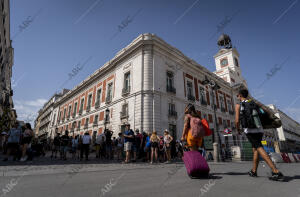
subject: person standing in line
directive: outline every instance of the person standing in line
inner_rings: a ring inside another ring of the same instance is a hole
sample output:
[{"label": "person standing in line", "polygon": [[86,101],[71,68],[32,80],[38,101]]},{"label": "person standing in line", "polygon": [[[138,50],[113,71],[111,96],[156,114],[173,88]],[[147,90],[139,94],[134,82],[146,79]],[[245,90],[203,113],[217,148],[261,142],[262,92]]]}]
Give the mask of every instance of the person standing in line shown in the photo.
[{"label": "person standing in line", "polygon": [[112,138],[111,140],[113,132],[107,129],[105,132],[104,130],[104,132],[106,139],[106,155],[107,159],[112,159]]},{"label": "person standing in line", "polygon": [[34,135],[33,131],[32,131],[30,123],[26,123],[25,125],[25,129],[23,133],[22,142],[21,140],[22,148],[22,156],[20,160],[21,162],[22,160],[22,162],[27,160],[26,153],[28,147],[31,142],[32,139]]},{"label": "person standing in line", "polygon": [[76,152],[77,154],[78,144],[78,135],[74,136],[72,139],[72,143],[71,141],[72,145],[72,159],[76,159],[76,154],[77,156]]},{"label": "person standing in line", "polygon": [[252,100],[248,99],[248,89],[241,89],[237,96],[241,103],[235,105],[235,124],[237,129],[239,133],[241,133],[240,128],[240,123],[249,141],[252,145],[253,155],[253,165],[252,169],[248,172],[249,176],[253,177],[257,177],[257,170],[259,162],[259,154],[263,158],[272,171],[272,175],[269,178],[272,180],[279,180],[284,178],[283,174],[278,170],[264,149],[261,143],[263,135],[263,129],[260,120],[254,119],[254,115],[253,113],[255,109],[256,104]]},{"label": "person standing in line", "polygon": [[173,140],[173,137],[170,135],[168,130],[166,129],[164,132],[164,138],[165,150],[167,159],[166,163],[171,163],[171,144]]},{"label": "person standing in line", "polygon": [[68,148],[70,141],[69,134],[68,130],[66,130],[64,135],[61,138],[61,147],[60,145],[61,151],[61,159],[63,160],[67,160],[67,154]]},{"label": "person standing in line", "polygon": [[53,154],[55,159],[58,151],[59,153],[60,147],[60,133],[56,133],[56,136],[54,137],[52,149],[51,158],[53,158]]},{"label": "person standing in line", "polygon": [[122,157],[123,153],[124,139],[121,132],[120,134],[119,132],[117,140],[117,160],[123,160],[123,155]]},{"label": "person standing in line", "polygon": [[135,131],[136,135],[135,136],[135,141],[137,152],[136,150],[137,156],[136,155],[137,159],[141,159],[143,149],[142,148],[142,144],[143,136],[139,131],[139,129],[136,129]]},{"label": "person standing in line", "polygon": [[133,131],[129,129],[129,125],[126,125],[124,135],[124,150],[126,153],[125,163],[129,163],[130,161],[131,156],[132,144],[134,139],[134,135]]},{"label": "person standing in line", "polygon": [[158,150],[158,157],[160,162],[165,162],[165,146],[163,136],[158,137],[160,138]]},{"label": "person standing in line", "polygon": [[153,160],[154,158],[156,163],[157,162],[158,156],[158,145],[160,138],[157,136],[157,132],[155,131],[154,130],[150,138],[151,146],[151,162],[149,163],[153,164]]},{"label": "person standing in line", "polygon": [[[8,159],[11,153],[13,152],[17,152],[19,149],[19,144],[21,140],[21,135],[22,135],[21,131],[18,127],[19,125],[17,121],[8,133],[7,144],[7,150],[6,157],[2,160],[4,161],[8,161]],[[16,155],[14,155],[14,160],[16,159]]]},{"label": "person standing in line", "polygon": [[99,133],[96,138],[95,144],[96,148],[96,158],[100,158],[100,152],[101,138],[101,134]]},{"label": "person standing in line", "polygon": [[88,161],[89,152],[89,148],[91,143],[91,137],[88,132],[86,132],[83,137],[82,141],[83,145],[83,149],[85,154],[85,160]]}]

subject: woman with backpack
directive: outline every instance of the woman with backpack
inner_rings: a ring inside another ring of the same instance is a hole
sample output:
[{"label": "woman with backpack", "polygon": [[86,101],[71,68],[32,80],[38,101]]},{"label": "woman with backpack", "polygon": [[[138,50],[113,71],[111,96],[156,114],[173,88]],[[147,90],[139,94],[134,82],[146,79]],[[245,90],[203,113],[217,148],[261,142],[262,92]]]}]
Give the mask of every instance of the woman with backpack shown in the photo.
[{"label": "woman with backpack", "polygon": [[203,141],[203,137],[205,134],[205,130],[204,132],[203,128],[197,128],[197,125],[201,125],[201,119],[197,112],[196,111],[194,105],[190,104],[189,103],[185,109],[184,126],[182,135],[181,139],[182,141],[186,141],[188,146],[190,150],[195,150],[196,152],[200,146],[201,148]]}]

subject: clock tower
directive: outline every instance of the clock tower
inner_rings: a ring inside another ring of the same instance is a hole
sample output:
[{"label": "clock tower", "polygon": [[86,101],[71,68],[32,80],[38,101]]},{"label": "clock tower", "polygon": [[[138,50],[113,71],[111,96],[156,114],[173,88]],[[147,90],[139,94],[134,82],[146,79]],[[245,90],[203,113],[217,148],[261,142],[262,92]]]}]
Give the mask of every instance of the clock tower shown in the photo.
[{"label": "clock tower", "polygon": [[215,60],[216,70],[214,73],[221,78],[227,82],[232,86],[236,85],[237,84],[243,84],[247,89],[247,84],[245,79],[242,77],[241,72],[239,57],[239,54],[236,48],[232,48],[231,40],[229,36],[225,34],[223,34],[219,37],[218,42],[218,44],[220,49],[216,55],[214,56]]}]

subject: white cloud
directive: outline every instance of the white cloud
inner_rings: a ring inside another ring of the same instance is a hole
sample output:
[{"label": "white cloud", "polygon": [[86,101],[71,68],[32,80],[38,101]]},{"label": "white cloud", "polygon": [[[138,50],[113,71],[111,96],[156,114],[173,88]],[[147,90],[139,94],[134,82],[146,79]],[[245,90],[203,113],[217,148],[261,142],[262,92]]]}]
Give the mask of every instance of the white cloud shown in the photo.
[{"label": "white cloud", "polygon": [[43,106],[47,101],[46,99],[38,99],[34,100],[26,100],[28,101],[20,100],[14,100],[14,103],[18,118],[16,119],[21,120],[22,120],[26,122],[30,122],[34,127],[34,121],[37,116],[38,110],[42,108]]}]

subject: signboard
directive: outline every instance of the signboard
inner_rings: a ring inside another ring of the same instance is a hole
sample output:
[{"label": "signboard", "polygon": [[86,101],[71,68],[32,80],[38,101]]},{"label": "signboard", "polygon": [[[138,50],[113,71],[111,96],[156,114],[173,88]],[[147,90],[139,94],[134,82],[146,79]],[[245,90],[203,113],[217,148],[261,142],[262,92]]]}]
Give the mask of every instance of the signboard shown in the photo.
[{"label": "signboard", "polygon": [[213,144],[212,135],[210,136],[205,136],[204,139],[204,145],[206,150],[213,150]]}]

